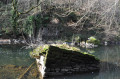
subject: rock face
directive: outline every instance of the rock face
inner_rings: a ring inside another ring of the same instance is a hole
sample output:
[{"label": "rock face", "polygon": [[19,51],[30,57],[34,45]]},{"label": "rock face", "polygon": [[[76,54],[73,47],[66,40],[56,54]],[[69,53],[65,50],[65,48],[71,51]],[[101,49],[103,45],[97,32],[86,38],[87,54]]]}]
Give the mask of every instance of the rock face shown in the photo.
[{"label": "rock face", "polygon": [[68,50],[57,48],[59,47],[50,46],[47,57],[46,64],[46,72],[45,70],[46,74],[44,75],[48,76],[53,75],[62,75],[76,73],[86,72],[99,70],[98,64],[99,66],[99,62],[96,58],[95,60],[95,57],[85,54],[80,53],[80,52]]},{"label": "rock face", "polygon": [[[74,46],[72,49],[72,47],[64,46],[50,46],[46,47],[49,49],[44,48],[44,45],[43,47],[44,51],[42,51],[42,54],[39,52],[40,54],[40,56],[45,56],[45,63],[46,68],[45,70],[45,74],[46,78],[48,76],[61,75],[72,74],[77,73],[90,72],[99,71],[99,60],[93,56],[82,52],[76,48],[75,50]],[[40,51],[37,49],[38,50],[33,50],[35,51]],[[38,63],[38,65],[42,65],[39,63]],[[37,66],[39,67],[41,66]],[[47,54],[45,55],[44,54]]]}]

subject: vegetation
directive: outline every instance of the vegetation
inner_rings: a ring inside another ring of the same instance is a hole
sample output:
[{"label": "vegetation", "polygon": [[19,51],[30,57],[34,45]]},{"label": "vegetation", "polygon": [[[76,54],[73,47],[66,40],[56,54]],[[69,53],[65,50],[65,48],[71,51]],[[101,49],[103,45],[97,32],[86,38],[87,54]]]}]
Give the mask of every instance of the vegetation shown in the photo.
[{"label": "vegetation", "polygon": [[42,54],[46,54],[47,50],[48,52],[49,46],[50,45],[43,45],[45,46],[40,46],[35,49],[31,52],[30,53],[31,58],[32,57],[36,57],[39,56],[40,52]]},{"label": "vegetation", "polygon": [[[12,8],[13,6],[12,11],[12,20],[11,18],[12,22],[13,34],[16,35],[18,31],[17,30],[17,29],[19,25],[18,24],[18,20],[21,15],[29,13],[29,12],[35,8],[36,8],[41,4],[37,4],[37,6],[32,7],[28,10],[24,12],[19,12],[18,7],[18,1],[16,0],[12,0]],[[32,28],[30,24],[29,26],[29,30],[31,30],[26,32],[31,33],[29,35],[33,34],[31,32]],[[31,21],[32,23],[32,18],[30,16],[28,23],[29,25]],[[28,28],[27,27],[27,29],[28,29]]]},{"label": "vegetation", "polygon": [[[118,16],[119,18],[119,6],[118,1],[114,1],[108,2],[110,1],[106,1],[100,0],[102,1],[96,1],[94,0],[89,2],[89,5],[87,1],[79,0],[66,1],[62,0],[60,2],[52,0],[49,1],[45,0],[36,0],[35,2],[37,3],[33,3],[35,1],[28,2],[20,1],[16,0],[12,0],[7,3],[5,1],[1,1],[0,4],[1,7],[0,12],[1,10],[0,14],[3,16],[0,16],[0,24],[1,22],[0,30],[1,28],[0,34],[4,36],[4,34],[9,34],[10,37],[19,38],[17,36],[21,35],[30,40],[33,41],[33,39],[37,40],[39,37],[39,33],[44,41],[47,36],[49,40],[50,39],[54,38],[57,39],[63,39],[69,41],[69,40],[72,41],[73,35],[77,35],[80,34],[80,36],[75,36],[75,38],[74,40],[78,42],[83,40],[86,41],[90,36],[94,36],[103,41],[110,41],[114,39],[112,38],[119,39],[119,28],[118,30],[119,24],[119,19],[115,17]],[[44,30],[47,32],[46,34],[42,35],[42,31],[39,29],[43,29],[41,28],[44,27],[49,30]],[[60,26],[54,29],[54,27],[49,27],[49,25],[53,26],[56,22],[57,23],[55,26]],[[49,31],[50,31],[53,30],[50,35]],[[7,19],[8,16],[8,18],[10,17],[12,19]],[[115,6],[113,7],[111,9],[111,6]],[[12,9],[10,8],[11,6],[12,8]],[[106,11],[105,9],[106,6]],[[10,13],[11,11],[11,15]],[[3,15],[4,13],[4,17]],[[9,28],[9,32],[8,30]]]},{"label": "vegetation", "polygon": [[[80,52],[86,54],[85,52],[83,52],[78,48],[66,45],[67,44],[51,44],[53,45],[49,45],[39,46],[32,51],[30,53],[31,57],[35,57],[39,56],[40,52],[42,54],[47,54],[48,50],[49,52],[49,47],[52,46],[54,46],[61,49],[71,51],[75,51]],[[89,53],[87,53],[87,54],[88,54]]]},{"label": "vegetation", "polygon": [[[93,47],[97,47],[95,46],[100,45],[101,42],[105,42],[106,46],[107,44],[106,40],[107,41],[113,42],[120,41],[120,27],[119,29],[120,23],[120,1],[118,0],[8,0],[1,0],[0,3],[0,37],[1,41],[7,41],[2,39],[10,39],[10,43],[16,42],[25,43],[29,45],[30,47],[39,46],[31,52],[30,53],[31,57],[40,58],[40,54],[46,56],[45,60],[47,60],[47,56],[49,52],[54,54],[54,55],[50,57],[49,56],[50,60],[59,59],[62,57],[68,61],[59,60],[61,61],[58,60],[58,62],[71,63],[71,59],[72,61],[73,59],[72,64],[74,64],[73,61],[78,61],[79,64],[83,61],[77,59],[83,57],[85,60],[84,56],[86,55],[86,60],[88,57],[92,57],[96,59],[94,60],[99,60],[92,55],[89,55],[93,53],[96,51],[91,50],[87,50],[90,52],[84,52],[79,49],[75,47],[69,46],[70,45],[79,45],[87,48],[87,46],[92,48]],[[27,68],[22,68],[14,66],[11,65],[14,71],[14,68],[18,70],[23,69],[20,71],[22,71]],[[38,77],[38,72],[36,72],[36,74],[29,75],[31,76],[35,77]],[[34,70],[31,71],[27,73],[34,73]],[[93,61],[88,59],[89,62]],[[16,73],[21,74],[20,72],[16,72]],[[56,44],[56,43],[60,43],[61,44]],[[43,44],[48,44],[46,45]],[[68,45],[65,44],[70,44]],[[9,69],[10,65],[8,68]]]},{"label": "vegetation", "polygon": [[16,35],[17,33],[18,22],[19,14],[17,10],[17,5],[18,1],[17,0],[13,0],[12,2],[13,6],[12,12],[12,16],[11,20],[12,24],[13,34]]},{"label": "vegetation", "polygon": [[100,44],[100,40],[96,39],[96,38],[91,36],[91,37],[88,38],[87,43],[93,43],[91,44],[99,45]]}]

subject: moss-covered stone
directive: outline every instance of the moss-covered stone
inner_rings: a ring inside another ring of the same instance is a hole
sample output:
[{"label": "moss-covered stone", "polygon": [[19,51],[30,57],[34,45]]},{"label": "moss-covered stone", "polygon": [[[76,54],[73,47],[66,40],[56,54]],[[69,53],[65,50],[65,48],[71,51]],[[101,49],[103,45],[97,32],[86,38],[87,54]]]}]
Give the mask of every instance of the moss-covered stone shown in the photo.
[{"label": "moss-covered stone", "polygon": [[41,53],[42,54],[46,54],[46,53],[49,49],[49,45],[45,45],[43,46],[39,46],[31,52],[30,53],[31,58],[32,57],[39,58],[39,54]]},{"label": "moss-covered stone", "polygon": [[72,47],[68,45],[64,44],[51,44],[53,45],[49,45],[39,46],[31,52],[30,51],[30,56],[33,57],[38,57],[40,53],[42,54],[46,54],[49,49],[49,47],[53,46],[57,47],[61,49],[75,51],[80,52],[80,49],[76,48],[77,47]]},{"label": "moss-covered stone", "polygon": [[[98,59],[92,55],[88,54],[87,52],[83,52],[79,49],[75,47],[71,47],[67,45],[63,44],[63,45],[58,44],[60,45],[52,44],[54,45],[49,45],[41,46],[37,48],[30,53],[34,56],[33,57],[41,55],[45,55],[45,64],[46,68],[45,73],[46,71],[46,77],[47,75],[51,76],[49,75],[54,75],[58,73],[58,74],[63,75],[68,73],[69,72],[74,73],[85,72],[99,70],[99,59]],[[54,72],[55,74],[52,73]]]}]

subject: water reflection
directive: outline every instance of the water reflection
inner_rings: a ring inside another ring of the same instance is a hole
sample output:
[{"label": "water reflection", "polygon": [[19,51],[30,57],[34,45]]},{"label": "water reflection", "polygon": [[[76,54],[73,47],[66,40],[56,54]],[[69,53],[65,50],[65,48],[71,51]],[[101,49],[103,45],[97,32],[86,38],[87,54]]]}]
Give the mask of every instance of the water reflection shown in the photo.
[{"label": "water reflection", "polygon": [[[30,65],[34,62],[35,62],[35,60],[30,58],[29,53],[31,50],[32,49],[20,49],[23,47],[20,45],[0,45],[0,79],[17,79],[22,76],[23,77],[19,79],[39,79],[39,72],[38,72],[36,64],[35,64],[32,66],[31,67],[27,72],[26,71]],[[26,72],[25,74],[24,75],[22,75],[24,72]]]},{"label": "water reflection", "polygon": [[23,47],[20,45],[0,45],[0,66],[3,65],[11,64],[15,65],[19,65],[22,66],[20,65],[29,66],[34,60],[30,58],[29,53],[31,50],[32,49],[23,49],[25,48],[21,49]]},{"label": "water reflection", "polygon": [[120,65],[120,46],[109,46],[105,47],[102,47],[94,49],[95,51],[96,52],[92,54],[94,55],[100,59],[102,61],[107,62],[118,65],[119,67]]},{"label": "water reflection", "polygon": [[86,74],[82,74],[80,75],[78,74],[74,75],[62,76],[57,77],[45,78],[46,79],[92,79],[97,75],[99,74],[97,73],[84,73]]},{"label": "water reflection", "polygon": [[120,70],[120,46],[106,46],[108,47],[103,47],[97,48],[95,49],[96,53],[95,51],[94,55],[97,56],[101,61],[106,62],[108,63],[101,63],[100,68],[101,68],[100,71],[99,75],[94,78],[95,79],[120,79],[120,74],[119,76]]}]

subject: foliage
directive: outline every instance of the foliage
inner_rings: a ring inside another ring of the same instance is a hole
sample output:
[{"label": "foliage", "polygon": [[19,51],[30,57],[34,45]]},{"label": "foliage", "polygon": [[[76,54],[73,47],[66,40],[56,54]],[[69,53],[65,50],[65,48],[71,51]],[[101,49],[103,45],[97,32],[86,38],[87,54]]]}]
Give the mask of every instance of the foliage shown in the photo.
[{"label": "foliage", "polygon": [[40,13],[32,16],[28,16],[28,17],[25,22],[24,25],[25,30],[24,28],[24,30],[26,34],[31,36],[31,35],[35,34],[33,33],[35,29],[35,32],[37,32],[41,26],[46,27],[49,22],[50,22],[50,18],[49,15],[44,15],[44,16]]},{"label": "foliage", "polygon": [[0,0],[0,6],[1,8],[3,4]]},{"label": "foliage", "polygon": [[99,45],[100,44],[100,40],[96,39],[96,38],[92,36],[88,38],[87,43],[92,43],[96,45]]},{"label": "foliage", "polygon": [[10,34],[12,30],[10,27],[3,27],[2,30],[3,32],[4,30],[5,34]]},{"label": "foliage", "polygon": [[38,14],[32,17],[34,17],[35,24],[37,27],[42,26],[46,27],[46,26],[50,21],[50,14],[48,13],[49,14],[44,14],[40,13]]},{"label": "foliage", "polygon": [[18,4],[17,0],[14,0],[13,3],[13,9],[11,11],[12,14],[11,21],[13,32],[14,36],[15,35],[18,33],[17,30],[18,23],[19,15],[17,11],[17,2]]},{"label": "foliage", "polygon": [[[24,12],[19,12],[18,9],[18,0],[12,0],[12,12],[11,10],[12,14],[11,21],[12,25],[13,33],[16,37],[16,35],[18,32],[16,31],[20,28],[18,28],[19,24],[18,25],[18,20],[21,15],[29,13],[29,12],[35,8],[36,8],[41,4],[37,4],[37,5],[32,7],[28,10]],[[26,33],[31,36],[33,33],[33,27],[31,23],[33,21],[33,17],[31,16],[29,17],[28,18],[28,19],[25,23],[25,25],[29,26],[25,28],[25,33]]]},{"label": "foliage", "polygon": [[76,43],[80,43],[81,39],[80,35],[78,34],[77,33],[74,37],[74,39]]},{"label": "foliage", "polygon": [[34,17],[33,16],[29,16],[26,20],[24,26],[25,30],[23,31],[30,36],[33,34],[33,19]]},{"label": "foliage", "polygon": [[[115,5],[113,5],[113,4],[115,0],[111,0],[111,2],[103,0],[94,0],[88,4],[86,4],[87,2],[87,0],[80,3],[81,0],[77,0],[75,1],[73,0],[70,4],[69,0],[64,2],[64,1],[59,4],[59,1],[54,2],[53,0],[36,0],[34,1],[38,1],[34,4],[34,2],[32,6],[31,2],[32,4],[31,0],[29,4],[30,7],[28,8],[32,8],[30,10],[23,12],[17,12],[20,11],[17,7],[18,6],[23,8],[22,5],[28,5],[27,3],[23,4],[19,6],[19,2],[17,5],[17,1],[19,0],[11,0],[14,1],[12,7],[12,19],[11,17],[12,26],[14,34],[17,34],[19,29],[18,22],[19,18],[20,20],[21,14],[27,14],[27,16],[30,14],[35,14],[39,11],[36,11],[37,9],[34,11],[30,11],[35,7],[31,7],[34,5],[38,4],[37,2],[42,2],[42,5],[38,6],[36,6],[37,8],[40,7],[43,9],[40,11],[44,11],[42,14],[42,12],[37,15],[34,16],[34,19],[33,17],[31,22],[28,18],[27,20],[29,21],[26,21],[24,27],[26,35],[27,34],[32,35],[34,29],[39,29],[41,25],[42,26],[47,26],[47,25],[50,21],[51,14],[53,15],[54,13],[54,17],[56,17],[55,14],[59,16],[58,19],[62,20],[64,26],[68,21],[72,23],[74,23],[70,25],[74,25],[71,27],[67,27],[74,30],[77,31],[73,33],[78,33],[82,34],[81,40],[84,39],[85,39],[92,35],[94,36],[95,35],[100,34],[103,38],[101,39],[107,38],[106,40],[110,39],[110,40],[115,38],[113,36],[117,35],[119,31],[118,30],[120,29],[117,29],[119,25],[119,19],[113,17],[118,16],[119,18],[119,7],[118,2],[117,0]],[[2,6],[2,8],[1,7],[0,11],[6,10],[6,12],[3,14],[10,14],[8,11],[9,11],[8,4],[7,5],[3,6],[1,5],[3,1],[3,2],[7,3],[10,1],[4,0],[0,1],[0,6]],[[67,29],[66,34],[62,32],[61,35],[62,35],[61,37],[65,36],[67,38],[68,36],[72,36],[72,31]],[[8,16],[4,17],[1,17],[0,19],[9,18]],[[8,27],[8,23],[1,21],[6,24],[7,28]],[[32,22],[35,22],[35,28],[33,25],[34,23]],[[1,16],[3,16],[1,13],[3,12],[0,12]],[[75,39],[78,39],[78,37],[75,37]],[[21,18],[24,19],[24,16]],[[101,3],[101,5],[98,4]],[[6,8],[3,9],[3,8],[4,7]],[[1,26],[4,27],[4,25]],[[115,16],[113,15],[116,14]],[[72,22],[77,22],[75,23]],[[89,33],[89,36],[87,36],[88,35]],[[23,1],[25,0],[21,0]],[[68,9],[69,7],[69,11]],[[19,16],[20,14],[20,18]],[[104,32],[104,36],[103,35]],[[69,41],[68,39],[67,41]],[[91,5],[93,6],[90,6]],[[13,7],[14,6],[14,9]],[[113,6],[115,7],[112,7]],[[114,11],[115,10],[117,11]],[[28,13],[29,12],[31,13]],[[25,16],[26,18],[26,15]],[[109,17],[110,16],[112,17]],[[77,27],[74,27],[75,26]]]}]

